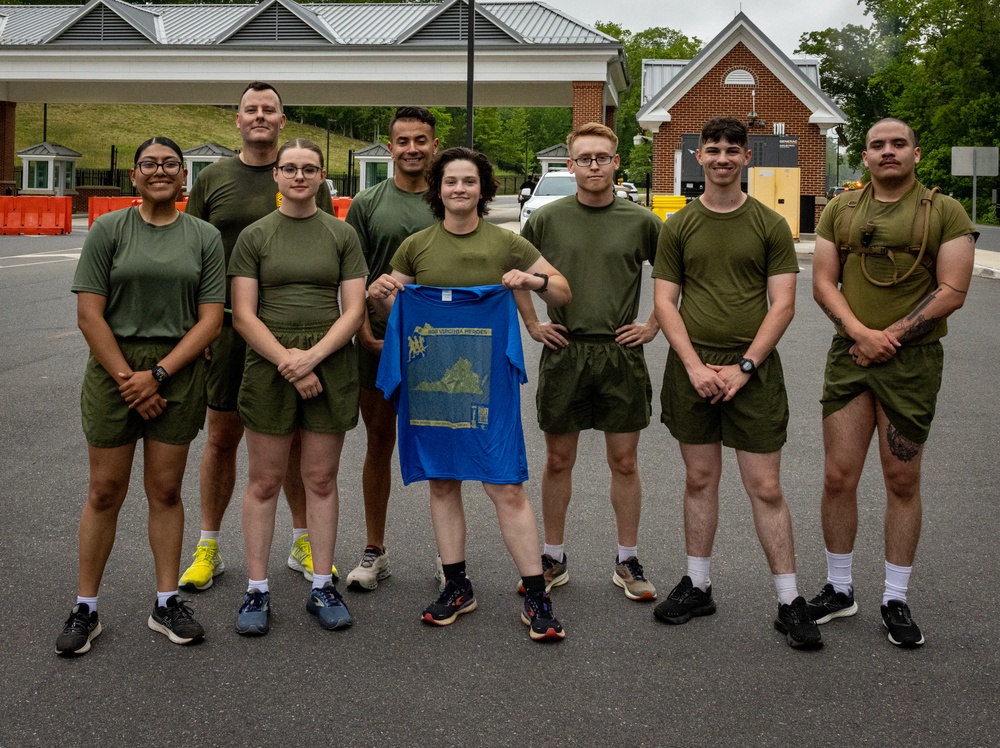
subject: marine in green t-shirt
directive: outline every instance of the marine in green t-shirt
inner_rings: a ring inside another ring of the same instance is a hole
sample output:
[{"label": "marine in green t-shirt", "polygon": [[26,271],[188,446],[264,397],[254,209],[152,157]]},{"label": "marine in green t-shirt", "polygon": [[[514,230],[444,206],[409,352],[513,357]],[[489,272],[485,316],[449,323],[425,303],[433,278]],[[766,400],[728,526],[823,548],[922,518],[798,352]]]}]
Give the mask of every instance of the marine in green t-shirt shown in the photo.
[{"label": "marine in green t-shirt", "polygon": [[[851,557],[858,527],[857,491],[873,436],[878,439],[878,453],[887,496],[885,519],[885,581],[880,615],[890,643],[904,647],[920,647],[925,639],[908,606],[907,592],[921,530],[921,468],[923,447],[929,436],[943,373],[943,345],[947,318],[963,305],[971,283],[977,232],[959,203],[941,194],[929,195],[915,175],[921,155],[914,130],[904,121],[887,117],[869,128],[862,157],[872,179],[861,193],[845,193],[827,204],[819,223],[813,261],[813,296],[837,330],[827,356],[822,397],[825,473],[822,502],[822,524],[828,567],[827,583],[809,603],[809,615],[820,623],[857,613]],[[923,240],[926,263],[917,260]]]},{"label": "marine in green t-shirt", "polygon": [[547,586],[559,586],[569,580],[564,532],[580,432],[593,429],[604,432],[616,521],[617,541],[612,580],[630,600],[655,600],[656,587],[647,579],[637,551],[642,494],[637,468],[639,434],[650,422],[652,390],[643,348],[660,331],[654,316],[637,321],[644,263],[654,259],[661,221],[648,210],[616,196],[614,174],[620,164],[615,133],[604,125],[592,123],[577,128],[567,137],[569,171],[575,176],[577,192],[536,209],[521,232],[566,278],[574,292],[571,302],[563,307],[547,307],[548,322],[540,323],[530,294],[519,292],[515,296],[530,337],[542,344],[535,406],[539,425],[545,434],[546,454],[542,491],[545,542],[542,559]]},{"label": "marine in green t-shirt", "polygon": [[714,541],[718,523],[719,487],[723,468],[722,447],[735,449],[741,479],[753,510],[754,525],[771,572],[779,607],[773,624],[792,648],[813,649],[823,646],[819,629],[806,613],[806,600],[798,594],[791,516],[780,483],[781,449],[787,438],[788,406],[781,365],[776,346],[794,317],[797,264],[790,227],[781,216],[741,190],[740,175],[752,159],[746,123],[733,117],[716,117],[703,126],[696,155],[705,175],[705,192],[663,223],[653,271],[655,312],[670,345],[661,392],[662,420],[679,444],[686,471],[684,504],[687,574],[653,613],[663,622],[677,625],[715,612],[710,573]]}]

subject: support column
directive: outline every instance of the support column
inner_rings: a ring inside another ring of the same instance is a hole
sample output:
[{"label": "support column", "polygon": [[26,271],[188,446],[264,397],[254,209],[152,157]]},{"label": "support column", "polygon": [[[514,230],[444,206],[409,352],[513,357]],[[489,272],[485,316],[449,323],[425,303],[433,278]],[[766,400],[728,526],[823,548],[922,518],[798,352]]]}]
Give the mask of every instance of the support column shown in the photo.
[{"label": "support column", "polygon": [[674,168],[675,150],[673,141],[669,137],[669,126],[661,125],[658,131],[653,134],[652,155],[652,190],[657,193],[664,194],[674,194]]},{"label": "support column", "polygon": [[609,105],[604,108],[604,124],[614,132],[616,129],[616,115],[617,107]]},{"label": "support column", "polygon": [[14,195],[18,186],[14,180],[14,173],[16,152],[15,141],[15,102],[0,101],[0,195]]},{"label": "support column", "polygon": [[573,81],[573,111],[572,124],[574,128],[586,123],[594,122],[604,124],[604,102],[603,98],[604,88],[604,81]]}]

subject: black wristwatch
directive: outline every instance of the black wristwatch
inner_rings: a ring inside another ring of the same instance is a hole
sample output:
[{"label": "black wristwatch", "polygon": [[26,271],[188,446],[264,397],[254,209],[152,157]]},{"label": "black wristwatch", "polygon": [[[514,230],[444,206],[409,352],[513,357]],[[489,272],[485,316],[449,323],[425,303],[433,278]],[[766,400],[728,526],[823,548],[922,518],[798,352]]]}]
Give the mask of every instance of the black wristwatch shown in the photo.
[{"label": "black wristwatch", "polygon": [[155,381],[160,384],[164,384],[169,380],[170,376],[166,370],[160,365],[156,365],[151,369],[151,373]]},{"label": "black wristwatch", "polygon": [[742,357],[739,361],[739,367],[742,372],[751,376],[756,371],[757,367],[753,360],[745,357]]},{"label": "black wristwatch", "polygon": [[534,289],[536,293],[544,293],[547,289],[549,281],[549,275],[542,273],[536,273],[532,274],[543,279],[543,285],[538,289]]}]

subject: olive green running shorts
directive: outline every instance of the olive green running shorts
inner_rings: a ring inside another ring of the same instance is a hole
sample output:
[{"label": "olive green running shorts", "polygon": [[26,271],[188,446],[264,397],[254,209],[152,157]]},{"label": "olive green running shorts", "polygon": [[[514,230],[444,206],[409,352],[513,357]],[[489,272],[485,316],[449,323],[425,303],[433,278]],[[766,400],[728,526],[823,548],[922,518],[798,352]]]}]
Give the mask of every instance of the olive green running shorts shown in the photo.
[{"label": "olive green running shorts", "polygon": [[823,418],[836,412],[864,391],[872,391],[890,422],[900,434],[919,445],[927,441],[934,414],[943,371],[943,348],[940,342],[902,347],[885,363],[862,367],[855,363],[848,353],[854,341],[835,335],[828,354],[821,401]]},{"label": "olive green running shorts", "polygon": [[[732,400],[713,404],[699,395],[692,385],[681,360],[672,349],[668,353],[661,392],[662,420],[676,440],[684,444],[711,444],[721,441],[724,446],[743,451],[763,454],[779,451],[786,441],[789,412],[781,362],[776,350],[768,356]],[[718,365],[737,364],[744,352],[695,346],[696,351],[704,363]]]},{"label": "olive green running shorts", "polygon": [[595,341],[571,340],[568,346],[557,350],[544,347],[540,359],[536,406],[539,427],[546,433],[560,434],[592,429],[615,433],[630,433],[642,430],[650,423],[652,389],[642,347],[627,348],[610,339]]},{"label": "olive green running shorts", "polygon": [[[168,382],[160,387],[159,392],[169,403],[159,416],[147,421],[128,406],[119,392],[119,384],[91,354],[86,366],[81,393],[81,413],[83,430],[88,444],[101,448],[114,448],[133,443],[142,438],[173,445],[189,444],[197,435],[204,422],[206,408],[205,399],[204,368],[200,359],[171,375]],[[119,338],[119,348],[133,371],[149,370],[167,355],[179,341],[163,338]]]},{"label": "olive green running shorts", "polygon": [[[242,421],[247,428],[258,433],[277,435],[289,435],[299,428],[316,433],[343,433],[357,426],[359,407],[358,363],[354,344],[347,344],[323,360],[314,370],[322,386],[322,392],[314,398],[303,399],[293,385],[280,374],[274,364],[248,348],[244,374],[239,396],[238,410]],[[321,328],[310,327],[291,330],[271,330],[277,340],[287,348],[310,349],[329,331],[329,325]]]},{"label": "olive green running shorts", "polygon": [[206,363],[207,374],[206,378],[207,402],[209,408],[220,411],[237,411],[238,396],[245,364],[247,344],[231,325],[231,315],[227,312],[220,336],[210,346],[210,358]]}]

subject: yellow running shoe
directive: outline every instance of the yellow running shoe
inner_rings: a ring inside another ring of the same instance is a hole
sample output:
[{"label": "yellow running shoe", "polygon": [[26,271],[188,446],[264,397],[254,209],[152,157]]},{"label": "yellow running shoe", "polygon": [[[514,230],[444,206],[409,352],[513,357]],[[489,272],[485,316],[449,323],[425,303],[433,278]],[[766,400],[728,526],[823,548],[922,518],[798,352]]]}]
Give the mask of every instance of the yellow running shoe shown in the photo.
[{"label": "yellow running shoe", "polygon": [[[313,564],[310,541],[307,533],[296,540],[292,545],[287,562],[288,567],[302,574],[309,581],[313,581]],[[332,568],[332,574],[335,582],[338,578],[338,572],[335,564]]]},{"label": "yellow running shoe", "polygon": [[213,539],[204,539],[199,541],[195,552],[193,556],[195,560],[184,572],[179,581],[179,588],[189,591],[205,591],[213,585],[213,578],[225,572],[225,565],[218,547],[217,541]]}]

